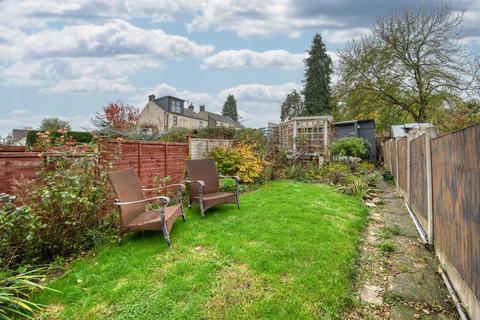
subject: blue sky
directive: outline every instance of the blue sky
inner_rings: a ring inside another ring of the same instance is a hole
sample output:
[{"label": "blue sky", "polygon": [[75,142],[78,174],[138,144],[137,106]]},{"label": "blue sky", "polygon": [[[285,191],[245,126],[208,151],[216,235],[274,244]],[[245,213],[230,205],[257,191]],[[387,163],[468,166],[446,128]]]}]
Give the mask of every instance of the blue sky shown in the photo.
[{"label": "blue sky", "polygon": [[[5,136],[12,128],[37,127],[43,117],[56,116],[69,120],[75,129],[89,128],[91,116],[108,102],[119,100],[140,107],[144,106],[150,93],[159,96],[169,94],[188,100],[196,105],[205,104],[208,111],[219,112],[226,97],[230,93],[236,95],[239,112],[245,125],[253,127],[265,127],[268,121],[279,122],[279,105],[289,91],[302,88],[303,60],[314,33],[320,32],[334,61],[336,51],[344,46],[348,40],[367,32],[377,17],[413,4],[414,0],[395,1],[373,0],[276,0],[214,0],[210,1],[192,0],[169,1],[159,0],[86,0],[76,1],[0,0],[0,135]],[[476,27],[480,18],[480,0],[452,1],[455,10],[466,10],[464,17],[465,44],[471,51],[477,51],[480,43],[480,30]]]}]

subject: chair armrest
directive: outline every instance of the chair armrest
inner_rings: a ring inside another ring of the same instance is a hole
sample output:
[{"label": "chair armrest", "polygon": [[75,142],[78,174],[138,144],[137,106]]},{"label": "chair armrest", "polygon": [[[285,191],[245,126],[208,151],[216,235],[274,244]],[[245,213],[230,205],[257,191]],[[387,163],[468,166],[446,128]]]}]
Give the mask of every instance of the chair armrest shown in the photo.
[{"label": "chair armrest", "polygon": [[143,188],[142,191],[144,192],[148,192],[160,190],[166,189],[170,187],[178,187],[179,191],[184,192],[185,189],[185,185],[180,183],[176,183],[178,184],[173,184],[165,186],[163,186],[155,188]]},{"label": "chair armrest", "polygon": [[205,182],[201,180],[192,181],[190,180],[185,180],[186,183],[197,183],[199,184],[201,188],[205,188]]},{"label": "chair armrest", "polygon": [[117,200],[115,200],[114,204],[118,206],[124,205],[128,205],[141,203],[150,201],[155,200],[160,200],[161,205],[163,205],[167,204],[170,200],[168,197],[162,196],[155,196],[157,197],[148,198],[140,200],[127,202],[120,202]]},{"label": "chair armrest", "polygon": [[241,180],[239,176],[228,176],[220,175],[219,173],[219,177],[222,178],[229,178],[234,179],[238,182],[242,181]]}]

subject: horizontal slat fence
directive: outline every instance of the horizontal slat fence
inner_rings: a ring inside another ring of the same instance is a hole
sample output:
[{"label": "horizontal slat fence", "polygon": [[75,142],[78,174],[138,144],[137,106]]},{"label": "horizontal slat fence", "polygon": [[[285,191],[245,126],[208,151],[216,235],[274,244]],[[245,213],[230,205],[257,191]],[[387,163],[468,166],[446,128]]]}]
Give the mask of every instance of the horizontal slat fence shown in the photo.
[{"label": "horizontal slat fence", "polygon": [[209,152],[215,148],[220,146],[231,147],[233,144],[234,140],[220,139],[211,139],[189,138],[189,147],[190,155],[191,159],[203,159],[208,157]]},{"label": "horizontal slat fence", "polygon": [[[184,165],[188,155],[188,145],[181,143],[168,143],[104,140],[101,144],[100,150],[101,158],[111,162],[113,166],[113,170],[119,170],[131,167],[135,169],[143,185],[150,187],[157,183],[159,179],[169,176],[172,182],[178,182],[184,179]],[[0,192],[10,193],[12,190],[12,183],[14,179],[27,178],[36,178],[36,171],[41,160],[41,152],[26,152],[26,149],[21,150],[7,151],[0,149]]]},{"label": "horizontal slat fence", "polygon": [[434,130],[427,129],[423,132],[411,132],[405,138],[387,141],[383,146],[385,166],[396,177],[397,185],[405,195],[406,201],[426,234],[430,244],[434,245],[436,253],[449,277],[452,284],[472,319],[480,319],[480,123],[436,138]]}]

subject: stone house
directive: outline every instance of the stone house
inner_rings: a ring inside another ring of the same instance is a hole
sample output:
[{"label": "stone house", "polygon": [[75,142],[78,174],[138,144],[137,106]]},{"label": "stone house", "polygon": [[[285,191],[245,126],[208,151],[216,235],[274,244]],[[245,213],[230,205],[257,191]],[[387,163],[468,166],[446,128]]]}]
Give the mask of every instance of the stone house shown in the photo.
[{"label": "stone house", "polygon": [[167,131],[176,128],[183,128],[196,129],[204,127],[214,127],[218,126],[233,127],[237,129],[244,128],[241,124],[227,116],[222,115],[206,111],[205,106],[201,105],[197,113],[194,109],[193,103],[187,107],[185,105],[185,100],[175,97],[169,95],[157,98],[153,94],[149,96],[149,101],[140,113],[139,123],[140,127],[147,128],[155,128],[161,131]]}]

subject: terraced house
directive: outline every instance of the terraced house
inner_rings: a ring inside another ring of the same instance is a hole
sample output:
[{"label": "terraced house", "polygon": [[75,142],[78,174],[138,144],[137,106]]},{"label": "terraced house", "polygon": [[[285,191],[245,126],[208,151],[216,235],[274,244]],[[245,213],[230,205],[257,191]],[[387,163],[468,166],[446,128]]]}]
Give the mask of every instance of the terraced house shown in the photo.
[{"label": "terraced house", "polygon": [[214,127],[218,126],[233,127],[239,129],[244,128],[241,124],[227,116],[225,116],[215,113],[206,111],[205,106],[201,105],[197,113],[193,104],[185,108],[185,100],[175,97],[169,95],[157,98],[153,94],[149,96],[149,101],[141,112],[139,122],[141,127],[154,127],[162,131],[167,131],[176,128],[183,128],[196,129],[204,127]]}]

